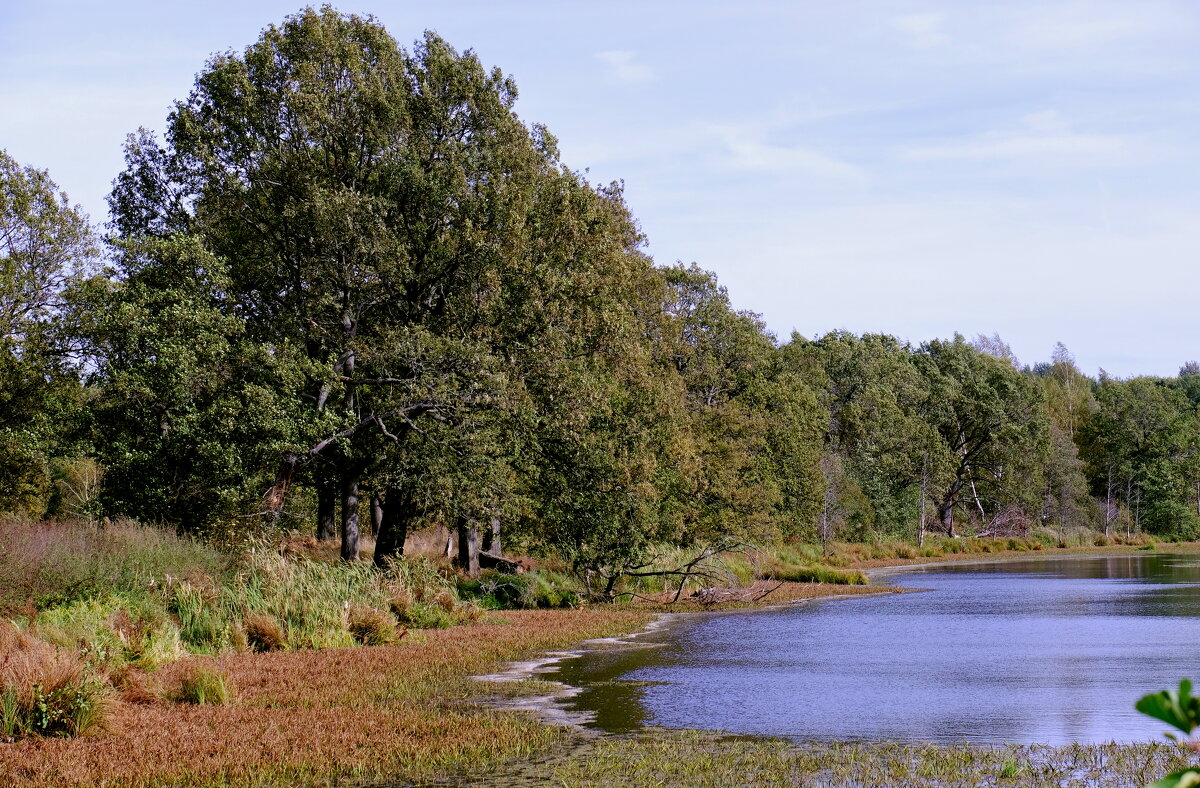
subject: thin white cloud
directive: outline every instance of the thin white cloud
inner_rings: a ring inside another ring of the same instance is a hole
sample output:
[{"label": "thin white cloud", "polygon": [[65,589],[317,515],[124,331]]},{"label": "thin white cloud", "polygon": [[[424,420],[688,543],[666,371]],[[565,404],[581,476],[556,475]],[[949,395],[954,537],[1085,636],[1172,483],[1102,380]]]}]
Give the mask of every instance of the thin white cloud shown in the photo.
[{"label": "thin white cloud", "polygon": [[911,148],[905,152],[904,158],[915,161],[973,160],[978,161],[1034,161],[1040,166],[1127,166],[1144,162],[1151,148],[1136,138],[1121,134],[1075,132],[1059,112],[1051,110],[1024,115],[1020,128],[1010,130],[987,132],[966,140]]},{"label": "thin white cloud", "polygon": [[1174,33],[1191,26],[1190,14],[1173,3],[1151,2],[1122,2],[1081,2],[1038,3],[1021,10],[1009,37],[1011,42],[1021,47],[1059,52],[1071,49],[1094,49],[1125,41],[1152,39],[1162,35]]},{"label": "thin white cloud", "polygon": [[749,172],[804,172],[816,176],[838,180],[865,181],[866,175],[860,168],[814,150],[799,146],[775,145],[726,133],[722,134],[724,146],[722,160],[725,165],[733,169]]},{"label": "thin white cloud", "polygon": [[651,68],[643,64],[636,62],[636,53],[628,50],[609,50],[597,53],[596,58],[606,65],[608,77],[614,81],[623,84],[634,84],[647,82],[653,80],[655,75]]},{"label": "thin white cloud", "polygon": [[945,19],[943,14],[931,12],[907,14],[895,17],[891,21],[892,27],[901,33],[906,44],[919,49],[932,48],[948,42],[949,38],[943,30]]}]

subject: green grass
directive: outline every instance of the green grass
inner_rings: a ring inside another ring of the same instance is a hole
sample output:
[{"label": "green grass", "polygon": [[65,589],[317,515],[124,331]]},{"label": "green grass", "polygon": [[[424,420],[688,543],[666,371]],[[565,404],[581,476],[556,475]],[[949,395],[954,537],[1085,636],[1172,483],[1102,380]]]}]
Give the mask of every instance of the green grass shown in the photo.
[{"label": "green grass", "polygon": [[232,695],[227,678],[218,670],[208,665],[195,665],[181,677],[179,687],[171,694],[171,698],[178,702],[200,705],[224,705],[230,702]]}]

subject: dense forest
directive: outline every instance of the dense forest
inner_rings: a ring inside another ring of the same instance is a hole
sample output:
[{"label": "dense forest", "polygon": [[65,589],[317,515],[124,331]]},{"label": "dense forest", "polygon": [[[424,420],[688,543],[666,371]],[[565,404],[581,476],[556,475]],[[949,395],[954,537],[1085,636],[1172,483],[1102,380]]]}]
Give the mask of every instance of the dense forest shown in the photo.
[{"label": "dense forest", "polygon": [[617,184],[596,185],[561,161],[551,132],[516,115],[514,81],[431,33],[406,51],[375,21],[325,9],[292,16],[242,52],[212,57],[158,134],[142,129],[131,135],[109,199],[111,223],[95,229],[44,172],[0,153],[0,511],[39,517],[129,517],[205,536],[301,529],[340,543],[343,559],[358,560],[360,528],[373,532],[376,562],[402,553],[407,534],[440,525],[457,534],[466,569],[500,548],[563,556],[577,570],[612,578],[639,565],[653,546],[920,539],[925,532],[1015,535],[1038,529],[1144,532],[1174,539],[1200,537],[1200,365],[1187,362],[1176,378],[1085,376],[1061,343],[1048,362],[1021,367],[999,336],[934,340],[916,346],[888,335],[774,338],[754,313],[736,310],[714,275],[694,265],[655,265]]}]

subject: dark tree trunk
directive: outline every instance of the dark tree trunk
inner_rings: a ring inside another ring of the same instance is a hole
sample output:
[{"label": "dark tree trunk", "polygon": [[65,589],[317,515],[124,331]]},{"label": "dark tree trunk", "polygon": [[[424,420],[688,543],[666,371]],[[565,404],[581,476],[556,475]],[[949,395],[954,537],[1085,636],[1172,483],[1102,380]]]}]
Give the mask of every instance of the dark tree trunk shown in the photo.
[{"label": "dark tree trunk", "polygon": [[359,480],[357,471],[349,471],[343,476],[342,487],[342,526],[341,557],[348,561],[357,561],[359,557]]},{"label": "dark tree trunk", "polygon": [[939,508],[939,516],[948,537],[954,537],[954,528],[953,511],[954,503],[952,499],[942,504]]},{"label": "dark tree trunk", "polygon": [[501,520],[497,517],[493,517],[490,522],[490,528],[484,532],[483,539],[483,552],[498,557],[502,556],[501,529]]},{"label": "dark tree trunk", "polygon": [[267,493],[266,498],[269,526],[278,527],[299,458],[295,455],[289,453],[282,459],[276,475],[276,481]]},{"label": "dark tree trunk", "polygon": [[330,479],[320,479],[317,483],[317,525],[316,538],[321,541],[333,540],[337,535],[336,518],[337,494],[337,488],[335,482]]},{"label": "dark tree trunk", "polygon": [[382,495],[378,492],[372,492],[371,497],[371,532],[377,539],[381,529],[383,514],[383,502]]},{"label": "dark tree trunk", "polygon": [[388,558],[397,558],[403,555],[411,510],[410,502],[395,488],[389,488],[386,492],[382,506],[382,515],[376,539],[374,558],[375,565],[384,567]]},{"label": "dark tree trunk", "polygon": [[479,531],[477,521],[464,518],[460,518],[457,525],[458,539],[458,562],[461,568],[471,577],[477,576],[480,570],[479,561]]}]

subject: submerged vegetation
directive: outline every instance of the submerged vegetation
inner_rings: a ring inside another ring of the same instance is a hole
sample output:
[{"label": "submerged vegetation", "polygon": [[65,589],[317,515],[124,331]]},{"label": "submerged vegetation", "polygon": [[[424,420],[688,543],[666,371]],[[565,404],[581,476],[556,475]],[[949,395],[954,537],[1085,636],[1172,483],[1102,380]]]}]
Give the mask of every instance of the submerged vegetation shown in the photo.
[{"label": "submerged vegetation", "polygon": [[[1162,772],[1176,770],[1189,761],[1187,752],[1165,743],[1049,746],[1033,745],[997,747],[964,745],[945,746],[880,743],[843,743],[796,745],[787,742],[733,737],[696,731],[670,732],[661,731],[637,736],[601,739],[569,755],[537,767],[546,784],[569,786],[622,786],[667,785],[701,788],[739,784],[769,786],[832,785],[920,788],[943,788],[987,786],[1021,786],[1031,788],[1143,788]],[[519,784],[520,773],[498,776],[492,784]]]}]

